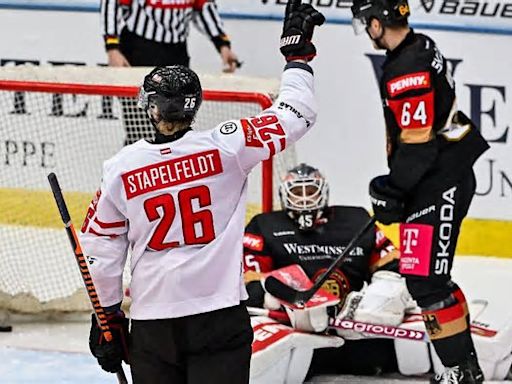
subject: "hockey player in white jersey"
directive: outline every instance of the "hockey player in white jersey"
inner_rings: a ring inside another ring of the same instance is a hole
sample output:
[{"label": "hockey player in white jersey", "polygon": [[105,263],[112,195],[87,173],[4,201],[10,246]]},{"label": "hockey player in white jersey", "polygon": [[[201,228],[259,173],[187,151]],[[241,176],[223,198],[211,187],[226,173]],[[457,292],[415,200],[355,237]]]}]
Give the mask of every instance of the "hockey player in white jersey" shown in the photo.
[{"label": "hockey player in white jersey", "polygon": [[[248,383],[251,352],[252,330],[243,300],[247,299],[242,272],[242,241],[244,229],[247,177],[252,168],[299,139],[314,125],[316,117],[312,68],[307,64],[317,53],[311,40],[315,26],[323,24],[325,18],[311,6],[293,0],[287,6],[280,48],[287,61],[281,83],[280,94],[274,105],[257,116],[225,122],[210,130],[198,132],[191,127],[202,100],[201,86],[197,75],[188,68],[177,66],[156,68],[146,76],[140,91],[139,103],[156,129],[156,139],[152,142],[141,140],[124,148],[104,164],[101,187],[89,208],[81,236],[84,253],[90,256],[90,269],[102,306],[106,309],[114,337],[113,342],[105,343],[93,316],[89,347],[103,369],[112,372],[118,371],[122,358],[130,362],[134,383]],[[131,318],[130,345],[127,349],[128,322],[120,308],[122,297],[122,275],[129,247],[131,251]]]}]

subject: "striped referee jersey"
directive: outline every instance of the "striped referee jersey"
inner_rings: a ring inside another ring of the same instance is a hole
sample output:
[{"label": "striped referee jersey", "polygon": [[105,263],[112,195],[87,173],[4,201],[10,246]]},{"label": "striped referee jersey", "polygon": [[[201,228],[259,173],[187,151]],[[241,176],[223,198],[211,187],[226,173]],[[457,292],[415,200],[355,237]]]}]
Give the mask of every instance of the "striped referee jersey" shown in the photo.
[{"label": "striped referee jersey", "polygon": [[194,23],[200,31],[208,35],[218,50],[224,45],[229,45],[229,40],[225,32],[214,0],[101,0],[101,19],[105,42],[107,49],[119,47],[119,37],[121,30],[125,28],[136,35],[155,42],[173,44],[186,42],[189,32],[190,20]]}]

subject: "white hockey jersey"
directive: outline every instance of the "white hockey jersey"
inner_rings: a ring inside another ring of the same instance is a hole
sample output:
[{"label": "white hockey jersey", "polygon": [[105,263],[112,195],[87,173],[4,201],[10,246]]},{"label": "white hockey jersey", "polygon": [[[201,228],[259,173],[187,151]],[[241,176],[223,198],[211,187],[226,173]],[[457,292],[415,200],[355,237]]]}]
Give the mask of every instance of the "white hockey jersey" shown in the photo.
[{"label": "white hockey jersey", "polygon": [[124,148],[112,158],[105,162],[101,187],[91,205],[82,229],[81,240],[84,253],[91,257],[90,269],[102,306],[111,306],[122,301],[122,273],[130,246],[132,279],[130,286],[132,300],[131,318],[140,320],[182,317],[237,305],[247,297],[242,272],[242,242],[245,220],[247,177],[253,167],[297,140],[315,123],[316,115],[312,73],[300,68],[289,68],[283,72],[280,93],[274,105],[257,116],[239,120],[227,121],[208,131],[190,131],[178,140],[161,144],[154,144],[141,140]]}]

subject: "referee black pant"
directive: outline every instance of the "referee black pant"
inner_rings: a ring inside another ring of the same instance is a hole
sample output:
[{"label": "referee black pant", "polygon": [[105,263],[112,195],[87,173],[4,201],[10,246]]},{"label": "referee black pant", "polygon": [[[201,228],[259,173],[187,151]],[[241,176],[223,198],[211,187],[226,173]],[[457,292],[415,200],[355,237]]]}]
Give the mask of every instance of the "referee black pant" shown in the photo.
[{"label": "referee black pant", "polygon": [[190,59],[188,53],[186,42],[178,43],[161,43],[152,41],[139,36],[123,28],[120,37],[120,50],[126,58],[131,66],[159,66],[182,65],[188,67]]},{"label": "referee black pant", "polygon": [[133,384],[228,384],[248,384],[253,334],[248,313],[244,304],[236,306],[205,313],[172,319],[150,320],[132,320],[130,336],[130,360]]},{"label": "referee black pant", "polygon": [[[160,43],[145,39],[123,28],[120,38],[120,50],[129,62],[131,66],[145,66],[154,67],[159,66],[182,65],[188,67],[190,60],[185,42],[172,44],[168,43]],[[151,124],[146,113],[138,108],[136,99],[132,98],[121,97],[123,120],[126,133],[125,141],[125,145],[131,144],[141,139],[153,140],[154,136],[154,128]]]}]

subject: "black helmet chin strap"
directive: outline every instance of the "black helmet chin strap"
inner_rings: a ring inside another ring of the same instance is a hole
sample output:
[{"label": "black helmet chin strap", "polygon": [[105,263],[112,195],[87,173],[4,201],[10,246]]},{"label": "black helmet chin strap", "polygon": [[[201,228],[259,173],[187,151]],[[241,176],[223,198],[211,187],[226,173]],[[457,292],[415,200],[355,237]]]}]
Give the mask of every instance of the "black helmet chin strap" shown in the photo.
[{"label": "black helmet chin strap", "polygon": [[157,131],[158,131],[157,126],[160,121],[157,121],[154,117],[153,115],[149,109],[146,109],[146,112],[151,123],[155,129]]},{"label": "black helmet chin strap", "polygon": [[382,39],[385,33],[385,28],[382,22],[379,20],[381,22],[382,30],[381,34],[378,37],[374,38],[373,38],[369,32],[369,27],[366,28],[366,32],[371,40],[376,44],[378,48],[383,49],[387,49],[382,43]]},{"label": "black helmet chin strap", "polygon": [[182,128],[175,132],[171,134],[163,134],[157,127],[158,122],[154,119],[150,117],[151,123],[153,124],[155,132],[155,137],[153,141],[153,143],[157,144],[175,141],[181,138],[188,132],[192,130],[190,126]]}]

